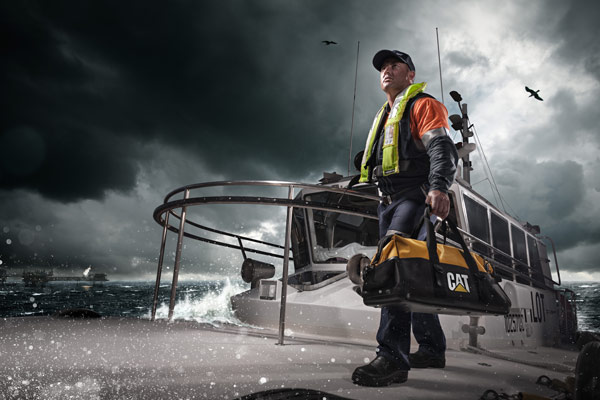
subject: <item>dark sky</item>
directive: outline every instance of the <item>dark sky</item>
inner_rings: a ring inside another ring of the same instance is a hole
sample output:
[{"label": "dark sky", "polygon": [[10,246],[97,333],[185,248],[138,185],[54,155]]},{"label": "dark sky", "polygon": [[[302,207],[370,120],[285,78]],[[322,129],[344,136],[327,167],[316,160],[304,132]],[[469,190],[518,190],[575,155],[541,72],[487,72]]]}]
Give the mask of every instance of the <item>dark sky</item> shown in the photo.
[{"label": "dark sky", "polygon": [[[161,229],[152,219],[152,212],[168,191],[186,184],[214,180],[273,179],[314,183],[326,171],[346,174],[358,40],[360,45],[353,153],[362,147],[374,113],[384,100],[370,58],[380,48],[398,48],[412,55],[417,67],[417,81],[429,81],[429,92],[440,98],[435,28],[439,27],[445,98],[450,113],[458,112],[447,93],[452,89],[462,93],[509,212],[539,226],[558,243],[561,269],[570,277],[600,279],[600,266],[594,257],[600,250],[600,169],[597,101],[600,93],[599,8],[593,1],[560,1],[489,3],[458,1],[451,7],[444,1],[239,1],[114,1],[1,1],[0,6],[0,105],[0,259],[3,265],[37,265],[79,270],[89,266],[116,276],[146,278],[155,272]],[[214,226],[238,228],[242,233],[280,242],[283,210],[251,211],[208,207],[202,217]],[[213,256],[237,270],[239,256],[225,256],[211,248],[188,249],[187,272],[201,274],[220,273]],[[475,189],[491,196],[481,167],[474,172]],[[544,103],[527,98],[524,85],[539,89]],[[335,40],[339,45],[324,46],[322,40]]]}]

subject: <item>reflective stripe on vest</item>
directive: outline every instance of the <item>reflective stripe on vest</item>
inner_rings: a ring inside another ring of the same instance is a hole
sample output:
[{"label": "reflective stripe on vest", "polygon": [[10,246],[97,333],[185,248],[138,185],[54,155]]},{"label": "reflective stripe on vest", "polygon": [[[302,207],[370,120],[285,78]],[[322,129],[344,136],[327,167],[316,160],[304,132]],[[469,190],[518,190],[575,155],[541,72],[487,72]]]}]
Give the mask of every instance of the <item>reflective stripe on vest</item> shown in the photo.
[{"label": "reflective stripe on vest", "polygon": [[[408,87],[403,96],[396,97],[389,116],[384,127],[382,170],[384,176],[391,175],[400,171],[399,164],[399,153],[398,149],[399,143],[399,123],[405,111],[406,105],[411,98],[424,91],[427,84],[423,83],[413,84]],[[377,136],[377,129],[385,111],[386,102],[377,114],[368,135],[361,165],[361,176],[359,182],[369,182],[370,169],[367,165],[371,155],[376,156],[373,150],[374,143]]]}]

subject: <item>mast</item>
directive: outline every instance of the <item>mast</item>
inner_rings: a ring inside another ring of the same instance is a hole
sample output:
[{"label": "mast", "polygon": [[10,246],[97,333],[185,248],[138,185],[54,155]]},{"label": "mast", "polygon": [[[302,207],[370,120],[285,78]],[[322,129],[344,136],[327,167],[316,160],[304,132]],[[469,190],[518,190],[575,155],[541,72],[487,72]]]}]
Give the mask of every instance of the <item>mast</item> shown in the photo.
[{"label": "mast", "polygon": [[470,184],[470,173],[473,169],[472,164],[469,157],[469,153],[475,149],[475,145],[469,143],[469,137],[473,137],[473,133],[470,129],[469,121],[467,111],[467,103],[461,105],[462,97],[457,91],[451,91],[450,94],[453,100],[457,101],[460,111],[461,109],[461,115],[453,114],[448,118],[451,120],[453,129],[460,131],[463,139],[461,147],[458,150],[459,156],[463,162],[462,172],[463,174],[463,180]]},{"label": "mast", "polygon": [[445,104],[444,99],[444,95],[442,77],[441,60],[440,53],[439,38],[438,33],[438,29],[436,26],[436,38],[437,42],[438,60],[439,72],[440,78],[441,96],[442,100],[442,104]]},{"label": "mast", "polygon": [[357,44],[356,68],[355,71],[354,94],[353,100],[352,115],[351,123],[350,140],[349,152],[348,163],[348,171],[347,175],[350,176],[350,172],[352,156],[352,149],[353,129],[354,121],[355,107],[357,80],[358,63],[359,57],[359,51],[360,41],[358,41]]},{"label": "mast", "polygon": [[[463,126],[461,132],[463,139],[463,148],[467,148],[469,141],[469,137],[474,134],[469,130],[469,124],[467,112],[467,103],[461,105],[461,107]],[[462,158],[463,162],[463,178],[466,182],[470,184],[470,173],[473,169],[472,164],[469,157],[468,151]]]}]

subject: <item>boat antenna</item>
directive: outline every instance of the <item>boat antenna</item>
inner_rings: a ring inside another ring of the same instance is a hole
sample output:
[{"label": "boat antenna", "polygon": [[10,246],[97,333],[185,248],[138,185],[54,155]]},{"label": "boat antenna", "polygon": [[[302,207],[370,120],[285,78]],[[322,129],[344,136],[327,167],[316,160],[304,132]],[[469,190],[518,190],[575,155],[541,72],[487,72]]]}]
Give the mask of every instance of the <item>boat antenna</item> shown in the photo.
[{"label": "boat antenna", "polygon": [[442,79],[441,59],[440,56],[440,49],[439,40],[438,29],[436,26],[436,38],[437,42],[438,62],[439,68],[440,82],[441,90],[442,102],[444,105],[444,95]]},{"label": "boat antenna", "polygon": [[354,123],[355,105],[357,85],[357,74],[358,66],[359,52],[360,40],[357,43],[357,48],[356,65],[355,74],[354,91],[352,111],[351,125],[350,138],[349,155],[348,160],[348,176],[350,176],[350,170],[352,155],[352,150],[353,128]]}]

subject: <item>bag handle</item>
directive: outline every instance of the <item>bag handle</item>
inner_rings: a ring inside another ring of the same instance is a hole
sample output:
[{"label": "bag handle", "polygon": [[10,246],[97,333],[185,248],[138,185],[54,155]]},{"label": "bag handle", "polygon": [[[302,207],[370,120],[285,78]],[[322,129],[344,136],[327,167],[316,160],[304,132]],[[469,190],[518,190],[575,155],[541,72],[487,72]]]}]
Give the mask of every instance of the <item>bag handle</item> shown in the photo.
[{"label": "bag handle", "polygon": [[437,241],[435,235],[434,227],[431,218],[431,212],[430,207],[428,204],[424,211],[424,214],[422,218],[422,222],[418,225],[424,224],[426,225],[427,231],[426,242],[430,261],[435,264],[439,264],[439,258],[437,252]]},{"label": "bag handle", "polygon": [[446,294],[443,286],[444,272],[439,263],[440,263],[437,251],[437,242],[433,225],[431,218],[430,206],[428,204],[424,211],[424,214],[419,225],[425,224],[427,229],[426,244],[429,256],[429,260],[431,267],[431,271],[434,284],[434,293],[436,297],[445,297]]},{"label": "bag handle", "polygon": [[385,236],[379,240],[378,244],[378,248],[372,261],[371,264],[374,265],[378,264],[380,260],[381,254],[383,249],[392,239],[394,235],[392,234],[393,235],[389,235]]},{"label": "bag handle", "polygon": [[[434,230],[433,224],[430,219],[431,213],[429,205],[424,212],[423,220],[427,227],[427,237],[426,241],[430,260],[435,264],[439,264],[439,258],[437,252],[437,242]],[[461,233],[453,221],[446,219],[444,221],[448,226],[452,232],[456,234],[457,242],[462,246],[462,254],[465,261],[472,274],[475,275],[480,272],[475,261],[468,248]]]}]

